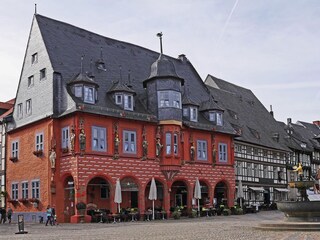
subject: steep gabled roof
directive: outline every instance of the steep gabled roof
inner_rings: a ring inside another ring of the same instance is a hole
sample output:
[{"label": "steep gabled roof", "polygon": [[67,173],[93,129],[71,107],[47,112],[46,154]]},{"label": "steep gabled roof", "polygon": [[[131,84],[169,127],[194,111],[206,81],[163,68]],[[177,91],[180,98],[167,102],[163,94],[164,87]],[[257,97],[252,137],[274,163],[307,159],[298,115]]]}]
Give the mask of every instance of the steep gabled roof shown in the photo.
[{"label": "steep gabled roof", "polygon": [[[101,56],[103,56],[105,69],[90,69],[90,73],[95,77],[94,80],[99,87],[98,94],[98,101],[94,106],[85,104],[83,109],[101,114],[101,110],[112,112],[120,109],[110,99],[108,92],[113,91],[119,87],[123,90],[123,86],[114,85],[113,81],[119,77],[118,68],[122,66],[122,72],[130,72],[131,84],[136,94],[134,112],[137,114],[149,114],[146,108],[146,91],[143,87],[143,82],[150,77],[154,77],[163,74],[162,68],[152,69],[152,64],[160,60],[160,66],[170,70],[170,76],[181,79],[182,82],[188,82],[188,86],[192,89],[191,98],[198,105],[210,98],[208,90],[200,77],[190,62],[185,57],[181,58],[173,58],[169,56],[161,55],[154,51],[132,44],[105,37],[71,25],[36,14],[35,18],[37,22],[53,68],[54,72],[61,74],[62,78],[62,84],[66,85],[79,71],[79,60],[84,55],[83,64],[83,70],[88,72],[91,61],[96,64],[101,60]],[[66,108],[60,115],[76,111],[74,104],[69,101],[66,96],[62,96],[62,101],[69,105]],[[231,125],[226,124],[221,131],[232,133]],[[73,97],[73,101],[80,104],[77,99]],[[208,124],[205,120],[204,122],[198,124]]]},{"label": "steep gabled roof", "polygon": [[[235,131],[238,135],[237,140],[271,148],[289,151],[285,143],[284,138],[286,134],[284,130],[256,97],[251,90],[247,89],[209,75],[206,80],[212,81],[210,85],[207,85],[212,95],[222,106],[226,110],[224,113],[225,120],[229,122],[234,127]],[[278,138],[274,136],[280,136]]]}]

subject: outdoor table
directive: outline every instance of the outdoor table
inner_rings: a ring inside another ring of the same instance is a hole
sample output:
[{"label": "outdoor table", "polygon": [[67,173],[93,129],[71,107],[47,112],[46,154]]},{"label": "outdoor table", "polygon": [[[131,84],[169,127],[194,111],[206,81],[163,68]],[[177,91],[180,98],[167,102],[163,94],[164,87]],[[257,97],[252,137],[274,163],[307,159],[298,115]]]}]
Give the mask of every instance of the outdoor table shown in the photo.
[{"label": "outdoor table", "polygon": [[152,215],[152,211],[146,211],[145,214],[147,217],[146,221],[150,221],[150,215]]},{"label": "outdoor table", "polygon": [[120,221],[120,215],[118,214],[112,214],[113,219],[114,217],[114,223],[113,221],[114,224],[117,223],[116,220],[116,218],[119,218],[119,223]]},{"label": "outdoor table", "polygon": [[134,222],[135,221],[135,217],[137,213],[138,212],[130,212],[129,215],[131,215],[132,219],[131,222]]}]

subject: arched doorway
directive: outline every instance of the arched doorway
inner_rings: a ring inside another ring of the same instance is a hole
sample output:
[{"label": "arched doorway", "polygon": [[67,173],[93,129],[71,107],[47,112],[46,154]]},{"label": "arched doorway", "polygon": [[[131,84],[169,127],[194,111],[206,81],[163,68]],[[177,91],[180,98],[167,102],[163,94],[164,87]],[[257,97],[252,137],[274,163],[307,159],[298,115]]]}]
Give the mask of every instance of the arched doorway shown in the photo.
[{"label": "arched doorway", "polygon": [[227,186],[224,182],[220,182],[216,185],[214,195],[214,202],[216,205],[217,206],[223,205],[228,206],[228,203],[227,198],[228,198],[227,194],[228,190]]},{"label": "arched doorway", "polygon": [[106,209],[104,210],[110,209],[111,205],[110,204],[110,184],[104,178],[98,177],[94,177],[96,178],[91,179],[88,184],[87,187],[87,204],[91,204],[92,208],[96,207],[98,209]]},{"label": "arched doorway", "polygon": [[[161,211],[159,210],[164,209],[164,187],[162,183],[156,180],[155,181],[157,189],[157,199],[154,204],[155,206],[155,210]],[[151,183],[151,181],[150,180],[145,189],[145,205],[146,209],[151,208],[152,208],[152,200],[149,200],[149,195]]]},{"label": "arched doorway", "polygon": [[138,193],[139,189],[137,184],[133,178],[129,177],[125,178],[120,181],[121,185],[122,198],[122,202],[121,207],[124,208],[138,208]]},{"label": "arched doorway", "polygon": [[181,207],[185,207],[187,206],[188,192],[187,185],[182,181],[177,181],[173,183],[171,187],[170,202],[170,207],[172,208]]},{"label": "arched doorway", "polygon": [[74,184],[74,180],[72,176],[68,176],[65,180],[64,185],[64,222],[70,222],[70,217],[74,215],[75,213],[75,195]]}]

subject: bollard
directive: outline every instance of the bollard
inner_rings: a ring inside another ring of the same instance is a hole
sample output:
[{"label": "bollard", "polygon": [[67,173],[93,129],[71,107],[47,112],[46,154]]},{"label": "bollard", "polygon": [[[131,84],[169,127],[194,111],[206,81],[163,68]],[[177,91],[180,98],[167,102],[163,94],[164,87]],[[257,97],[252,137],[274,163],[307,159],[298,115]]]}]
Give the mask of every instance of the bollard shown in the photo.
[{"label": "bollard", "polygon": [[18,229],[19,231],[14,234],[26,234],[29,232],[24,231],[24,215],[18,215]]}]

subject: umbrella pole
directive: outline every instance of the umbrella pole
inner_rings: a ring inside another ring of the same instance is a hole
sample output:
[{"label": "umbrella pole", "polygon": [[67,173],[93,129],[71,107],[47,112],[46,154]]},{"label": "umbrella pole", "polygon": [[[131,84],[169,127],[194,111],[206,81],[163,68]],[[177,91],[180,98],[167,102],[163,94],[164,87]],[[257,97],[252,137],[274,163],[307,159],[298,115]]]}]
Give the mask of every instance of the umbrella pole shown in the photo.
[{"label": "umbrella pole", "polygon": [[154,199],[153,202],[153,214],[152,219],[154,220],[155,219],[154,208]]},{"label": "umbrella pole", "polygon": [[198,201],[198,215],[200,218],[200,211],[199,198]]},{"label": "umbrella pole", "polygon": [[120,215],[120,203],[118,203],[118,212]]}]

